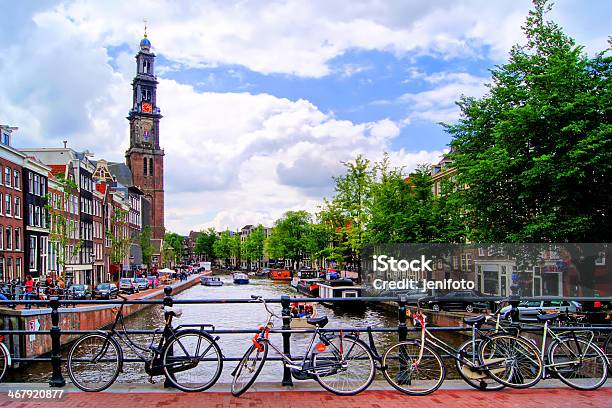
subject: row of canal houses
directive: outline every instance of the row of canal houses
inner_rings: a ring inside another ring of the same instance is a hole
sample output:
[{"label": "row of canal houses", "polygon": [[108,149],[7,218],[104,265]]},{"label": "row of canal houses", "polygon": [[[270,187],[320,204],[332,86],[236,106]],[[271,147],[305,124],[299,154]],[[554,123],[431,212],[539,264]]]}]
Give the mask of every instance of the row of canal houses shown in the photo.
[{"label": "row of canal houses", "polygon": [[[22,281],[28,274],[36,280],[43,280],[48,276],[55,278],[62,273],[66,280],[78,284],[95,285],[100,282],[115,280],[142,265],[142,256],[138,240],[148,209],[141,190],[132,184],[132,174],[125,164],[91,160],[90,152],[77,152],[65,145],[60,148],[37,148],[15,149],[10,142],[17,128],[0,124],[0,283],[16,279]],[[154,248],[153,262],[158,260],[160,249]]]}]

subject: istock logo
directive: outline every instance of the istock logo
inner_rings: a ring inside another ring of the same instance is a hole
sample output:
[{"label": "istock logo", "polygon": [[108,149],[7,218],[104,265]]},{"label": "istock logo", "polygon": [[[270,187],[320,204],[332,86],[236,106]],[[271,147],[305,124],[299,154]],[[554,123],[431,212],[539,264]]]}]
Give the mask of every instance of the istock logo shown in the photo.
[{"label": "istock logo", "polygon": [[374,271],[387,272],[405,272],[409,271],[416,272],[421,272],[432,271],[431,266],[432,260],[427,258],[422,254],[420,259],[415,259],[411,260],[403,259],[396,260],[394,257],[390,257],[386,255],[373,255],[373,267]]}]

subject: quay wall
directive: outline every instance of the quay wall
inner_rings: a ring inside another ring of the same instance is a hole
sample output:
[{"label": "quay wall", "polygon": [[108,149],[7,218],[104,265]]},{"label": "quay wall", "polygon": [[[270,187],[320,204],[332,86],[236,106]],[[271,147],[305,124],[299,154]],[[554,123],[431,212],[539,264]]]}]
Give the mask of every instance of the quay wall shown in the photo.
[{"label": "quay wall", "polygon": [[[74,307],[59,307],[61,330],[99,330],[109,325],[114,321],[115,315],[113,310],[117,305],[105,304],[107,305],[85,305]],[[3,330],[30,330],[51,331],[51,308],[36,308],[34,305],[32,309],[22,309],[14,310],[6,308],[0,309],[0,325]],[[6,343],[13,357],[30,358],[41,356],[51,351],[51,338],[48,334],[6,334]],[[200,275],[192,275],[185,281],[181,281],[171,284],[173,294],[179,293],[199,283]],[[164,287],[161,287],[136,299],[151,299],[155,300],[165,298]],[[124,307],[124,314],[128,316],[152,305],[141,305],[131,304]],[[67,344],[83,334],[62,334],[61,339],[62,345]]]}]

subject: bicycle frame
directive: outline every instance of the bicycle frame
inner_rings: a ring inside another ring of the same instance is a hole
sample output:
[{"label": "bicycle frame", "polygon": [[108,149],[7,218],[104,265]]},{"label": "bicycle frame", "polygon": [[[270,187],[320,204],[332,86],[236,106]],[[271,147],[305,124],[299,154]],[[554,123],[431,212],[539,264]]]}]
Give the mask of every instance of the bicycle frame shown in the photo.
[{"label": "bicycle frame", "polygon": [[[581,350],[581,346],[575,331],[571,331],[572,338],[578,349],[578,354],[574,353],[569,347],[565,346],[562,340],[564,336],[568,332],[564,332],[559,335],[549,328],[549,321],[545,321],[542,336],[542,342],[540,350],[540,357],[543,362],[547,362],[542,366],[542,378],[546,378],[546,369],[551,367],[566,366],[570,365],[581,364],[586,352],[591,344],[593,344],[594,334],[592,331],[582,331],[583,334],[589,334],[588,343],[584,351]],[[552,340],[548,343],[549,347],[555,341],[559,342],[561,347],[563,345],[573,360],[561,363],[553,364],[545,359],[545,354],[547,350],[547,339],[549,335]]]}]

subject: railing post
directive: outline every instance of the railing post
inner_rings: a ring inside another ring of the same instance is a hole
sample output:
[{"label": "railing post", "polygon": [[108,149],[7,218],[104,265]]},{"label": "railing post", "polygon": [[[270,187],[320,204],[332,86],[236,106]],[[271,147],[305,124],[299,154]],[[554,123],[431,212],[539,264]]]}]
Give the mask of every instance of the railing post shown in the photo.
[{"label": "railing post", "polygon": [[[163,306],[173,307],[173,299],[171,295],[172,293],[172,286],[165,286],[164,289],[165,296],[163,300]],[[164,343],[166,344],[168,340],[171,335],[170,329],[165,329],[162,335],[164,338]],[[170,380],[166,376],[164,383],[164,388],[174,388],[174,386]],[[171,356],[173,355],[173,349],[168,350],[168,355]],[[153,367],[153,361],[152,364]]]},{"label": "railing post", "polygon": [[[292,327],[290,325],[291,320],[290,297],[286,295],[281,296],[282,314],[282,318],[283,322],[282,329],[284,330],[288,330]],[[283,365],[283,373],[282,386],[293,386],[292,376],[289,366],[288,368],[284,362]],[[283,352],[287,357],[291,358],[290,339],[291,333],[283,333]]]},{"label": "railing post", "polygon": [[511,307],[510,315],[512,319],[512,321],[516,323],[517,322],[519,321],[519,313],[518,306],[520,302],[520,298],[516,295],[511,295],[509,298],[509,303]]},{"label": "railing post", "polygon": [[406,312],[407,308],[406,310],[407,299],[405,295],[400,295],[398,299],[398,341],[401,342],[405,341],[407,337]]},{"label": "railing post", "polygon": [[51,308],[51,318],[52,326],[50,330],[50,334],[52,345],[51,359],[52,369],[52,376],[49,382],[50,387],[61,387],[65,386],[66,382],[62,375],[61,368],[61,329],[59,325],[59,311],[58,311],[60,303],[58,297],[51,297],[49,304]]}]

